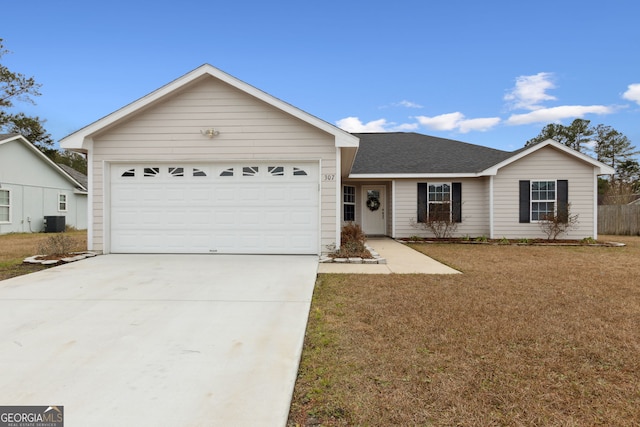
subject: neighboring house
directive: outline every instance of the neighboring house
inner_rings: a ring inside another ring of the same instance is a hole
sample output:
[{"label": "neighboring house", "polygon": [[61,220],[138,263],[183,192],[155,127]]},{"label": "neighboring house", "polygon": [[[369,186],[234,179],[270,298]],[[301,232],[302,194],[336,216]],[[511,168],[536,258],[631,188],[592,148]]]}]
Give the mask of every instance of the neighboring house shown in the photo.
[{"label": "neighboring house", "polygon": [[511,153],[413,133],[351,134],[294,107],[211,66],[205,64],[152,93],[62,139],[61,147],[88,154],[89,176],[89,249],[110,253],[284,253],[319,254],[340,243],[340,227],[349,220],[360,223],[366,233],[402,237],[420,234],[410,224],[412,219],[419,220],[431,210],[444,207],[459,224],[458,234],[493,237],[543,237],[536,219],[567,201],[573,214],[579,214],[580,226],[567,237],[596,237],[596,176],[614,172],[611,168],[551,140]]},{"label": "neighboring house", "polygon": [[49,216],[64,217],[65,224],[80,229],[87,229],[87,187],[52,161],[20,134],[2,134],[0,138],[0,234],[15,232],[40,232],[44,230],[44,217]]}]

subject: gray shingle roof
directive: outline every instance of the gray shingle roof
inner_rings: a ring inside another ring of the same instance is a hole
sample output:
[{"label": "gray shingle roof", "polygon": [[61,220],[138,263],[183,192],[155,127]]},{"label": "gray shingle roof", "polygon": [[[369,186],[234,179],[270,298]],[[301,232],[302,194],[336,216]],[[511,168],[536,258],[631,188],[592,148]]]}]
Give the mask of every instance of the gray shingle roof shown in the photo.
[{"label": "gray shingle roof", "polygon": [[417,174],[440,173],[474,173],[479,172],[502,161],[513,155],[513,153],[467,143],[415,133],[354,133],[360,140],[360,145],[351,172],[353,174],[402,174],[413,173]]},{"label": "gray shingle roof", "polygon": [[88,189],[88,180],[87,176],[76,170],[67,165],[58,163],[57,165],[78,182],[86,189]]}]

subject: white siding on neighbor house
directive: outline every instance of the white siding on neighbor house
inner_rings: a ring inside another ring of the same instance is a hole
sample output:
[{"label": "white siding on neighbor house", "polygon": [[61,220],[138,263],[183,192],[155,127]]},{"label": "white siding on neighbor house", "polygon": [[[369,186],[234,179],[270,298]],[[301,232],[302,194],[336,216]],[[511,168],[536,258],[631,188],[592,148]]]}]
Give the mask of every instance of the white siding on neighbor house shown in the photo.
[{"label": "white siding on neighbor house", "polygon": [[[72,182],[68,180],[50,164],[24,145],[22,141],[15,140],[0,145],[0,188],[10,190],[11,223],[0,223],[0,234],[15,232],[40,232],[44,230],[44,216],[65,216],[65,224],[81,229],[87,229],[87,194],[76,194]],[[67,194],[67,212],[61,212],[58,208],[58,200],[59,194]]]},{"label": "white siding on neighbor house", "polygon": [[461,182],[462,210],[462,222],[458,224],[454,237],[465,236],[489,236],[489,218],[488,189],[489,181],[487,177],[476,178],[418,179],[396,179],[395,210],[395,226],[397,238],[405,238],[413,236],[430,237],[432,233],[411,226],[412,220],[417,220],[417,210],[418,183],[448,183]]},{"label": "white siding on neighbor house", "polygon": [[[320,175],[336,173],[336,153],[334,137],[210,76],[205,76],[178,90],[159,103],[114,126],[93,137],[93,250],[102,250],[105,243],[104,190],[110,184],[104,181],[109,172],[104,166],[110,162],[214,161],[273,160],[303,160],[320,162]],[[336,181],[322,181],[321,186],[321,241],[322,249],[336,241]],[[214,128],[221,133],[211,139],[202,135],[201,130]]]},{"label": "white siding on neighbor house", "polygon": [[576,239],[593,236],[594,232],[594,174],[594,167],[560,151],[551,147],[545,147],[500,169],[494,179],[494,238],[546,238],[538,223],[519,223],[519,180],[568,180],[568,198],[570,205],[571,214],[577,214],[579,222],[578,227],[566,235],[558,236],[564,238]]}]

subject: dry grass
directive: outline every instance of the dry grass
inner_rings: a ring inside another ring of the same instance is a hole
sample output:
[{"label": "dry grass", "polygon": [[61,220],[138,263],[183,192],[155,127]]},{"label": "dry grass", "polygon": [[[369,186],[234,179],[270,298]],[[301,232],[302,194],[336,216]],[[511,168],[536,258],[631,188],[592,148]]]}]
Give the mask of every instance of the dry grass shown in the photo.
[{"label": "dry grass", "polygon": [[428,426],[640,426],[640,237],[610,237],[628,244],[625,248],[582,247],[535,247],[431,244],[414,247],[463,271],[464,275],[440,276],[414,275],[321,275],[317,282],[299,375],[290,415],[289,425]]},{"label": "dry grass", "polygon": [[[36,265],[26,265],[22,264],[24,258],[38,254],[39,248],[53,235],[44,233],[13,233],[11,234],[0,235],[0,280],[40,270],[47,267]],[[86,240],[86,230],[84,231],[77,231],[65,232],[64,235],[73,237],[78,243],[76,250],[85,250],[87,245]]]}]

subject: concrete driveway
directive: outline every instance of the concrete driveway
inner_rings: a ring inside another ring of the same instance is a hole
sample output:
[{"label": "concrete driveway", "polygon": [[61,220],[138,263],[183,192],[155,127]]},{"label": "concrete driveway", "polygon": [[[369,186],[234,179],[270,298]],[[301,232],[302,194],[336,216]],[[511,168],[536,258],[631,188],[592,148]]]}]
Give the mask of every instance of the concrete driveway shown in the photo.
[{"label": "concrete driveway", "polygon": [[298,366],[317,268],[317,256],[150,255],[105,255],[0,282],[0,394],[3,405],[64,405],[66,427],[83,426],[281,426],[285,425]]}]

